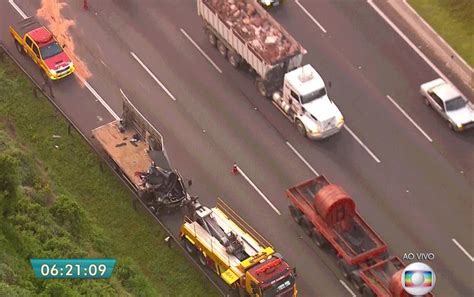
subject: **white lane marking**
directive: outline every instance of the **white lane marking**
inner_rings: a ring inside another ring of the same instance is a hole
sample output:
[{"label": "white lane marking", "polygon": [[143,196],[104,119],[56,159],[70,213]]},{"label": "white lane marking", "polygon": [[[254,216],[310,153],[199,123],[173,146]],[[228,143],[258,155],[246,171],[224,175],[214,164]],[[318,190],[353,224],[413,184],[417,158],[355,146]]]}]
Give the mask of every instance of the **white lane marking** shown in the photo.
[{"label": "white lane marking", "polygon": [[433,62],[431,62],[419,48],[400,30],[373,2],[373,0],[367,0],[368,3],[392,28],[423,60],[442,78],[447,82],[454,86],[456,88],[454,84],[435,66]]},{"label": "white lane marking", "polygon": [[222,71],[212,60],[199,46],[187,33],[183,28],[180,28],[180,30],[185,36],[196,48],[208,61],[210,63],[211,63],[214,68],[220,73],[222,73]]},{"label": "white lane marking", "polygon": [[254,189],[270,206],[278,215],[281,215],[281,213],[272,203],[258,187],[254,184],[242,170],[238,165],[237,168],[238,171],[244,178]]},{"label": "white lane marking", "polygon": [[290,148],[299,158],[316,176],[319,176],[319,174],[304,158],[288,141],[286,143]]},{"label": "white lane marking", "polygon": [[130,52],[130,53],[132,56],[145,70],[160,86],[168,95],[173,101],[176,101],[176,99],[173,95],[163,84],[154,74],[141,60],[134,52]]},{"label": "white lane marking", "polygon": [[343,280],[339,280],[339,281],[346,289],[351,295],[352,297],[356,297],[356,295],[350,288]]},{"label": "white lane marking", "polygon": [[453,238],[452,240],[458,247],[471,261],[472,262],[474,262],[474,257],[470,255],[467,251],[457,240]]},{"label": "white lane marking", "polygon": [[23,19],[29,18],[28,17],[15,2],[14,0],[9,0],[9,4],[21,15]]},{"label": "white lane marking", "polygon": [[429,142],[431,142],[433,141],[427,133],[422,129],[399,105],[390,95],[386,95],[386,96],[399,110],[419,131],[427,138]]},{"label": "white lane marking", "polygon": [[353,131],[346,125],[344,125],[344,127],[353,137],[367,152],[377,163],[379,163],[381,162],[379,158],[367,147]]},{"label": "white lane marking", "polygon": [[104,107],[116,120],[119,120],[120,118],[113,110],[105,101],[89,83],[84,79],[80,76],[76,74],[76,75],[79,79],[86,87],[96,98]]},{"label": "white lane marking", "polygon": [[327,32],[325,28],[316,20],[302,4],[297,0],[295,0],[295,2],[303,11],[321,30],[325,33]]}]

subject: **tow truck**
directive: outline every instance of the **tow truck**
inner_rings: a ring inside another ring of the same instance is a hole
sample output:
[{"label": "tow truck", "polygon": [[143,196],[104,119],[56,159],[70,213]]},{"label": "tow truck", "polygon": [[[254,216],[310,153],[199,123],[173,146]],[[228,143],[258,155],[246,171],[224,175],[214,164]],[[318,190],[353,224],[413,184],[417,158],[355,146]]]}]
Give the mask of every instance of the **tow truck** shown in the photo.
[{"label": "tow truck", "polygon": [[242,296],[248,295],[261,297],[274,296],[297,296],[297,291],[295,283],[296,270],[290,267],[280,254],[276,252],[272,246],[219,198],[215,207],[209,208],[200,204],[197,198],[193,198],[188,207],[190,218],[186,217],[180,229],[180,235],[185,248],[188,253],[198,258],[199,263],[210,268],[229,286]]},{"label": "tow truck", "polygon": [[42,25],[33,17],[28,18],[20,21],[16,29],[12,26],[9,26],[9,31],[14,40],[17,49],[19,53],[30,56],[33,61],[39,66],[49,79],[56,80],[63,78],[73,73],[75,69],[74,65],[70,57],[65,52],[51,32],[46,27]]}]

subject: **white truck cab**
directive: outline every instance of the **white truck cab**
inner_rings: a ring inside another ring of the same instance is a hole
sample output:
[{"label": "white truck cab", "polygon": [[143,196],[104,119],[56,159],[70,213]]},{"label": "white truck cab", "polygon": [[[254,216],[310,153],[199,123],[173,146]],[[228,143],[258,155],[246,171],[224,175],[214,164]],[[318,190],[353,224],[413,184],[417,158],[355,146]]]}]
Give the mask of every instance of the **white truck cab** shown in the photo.
[{"label": "white truck cab", "polygon": [[285,74],[282,94],[277,92],[273,96],[273,102],[296,126],[299,132],[311,139],[322,139],[330,136],[340,131],[344,124],[344,118],[336,105],[329,99],[323,79],[319,74],[310,64],[304,66],[291,71]]}]

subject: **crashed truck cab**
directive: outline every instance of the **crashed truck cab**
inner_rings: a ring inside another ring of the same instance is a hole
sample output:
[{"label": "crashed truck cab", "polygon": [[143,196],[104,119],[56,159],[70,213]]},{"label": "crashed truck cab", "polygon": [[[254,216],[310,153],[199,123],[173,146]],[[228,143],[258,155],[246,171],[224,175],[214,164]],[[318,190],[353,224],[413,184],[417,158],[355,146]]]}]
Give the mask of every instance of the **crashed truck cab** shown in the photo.
[{"label": "crashed truck cab", "polygon": [[282,94],[278,92],[273,93],[273,101],[296,125],[299,132],[311,139],[322,139],[330,136],[340,131],[344,124],[344,118],[335,103],[328,97],[326,88],[323,80],[319,73],[309,64],[291,71],[285,74]]}]

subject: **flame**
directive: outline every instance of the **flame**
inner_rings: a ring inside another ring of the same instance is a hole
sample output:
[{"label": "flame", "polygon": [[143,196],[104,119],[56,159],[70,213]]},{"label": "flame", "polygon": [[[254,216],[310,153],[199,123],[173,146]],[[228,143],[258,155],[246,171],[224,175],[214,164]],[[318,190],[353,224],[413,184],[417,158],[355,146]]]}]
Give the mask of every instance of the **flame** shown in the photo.
[{"label": "flame", "polygon": [[76,73],[80,75],[82,78],[87,79],[91,76],[91,74],[86,64],[76,53],[74,40],[69,30],[72,27],[76,26],[75,20],[67,19],[63,17],[61,12],[64,7],[69,5],[61,0],[42,0],[40,9],[37,12],[37,16],[46,22],[47,27],[51,30],[61,45],[66,45],[64,50],[73,61],[76,69]]}]

